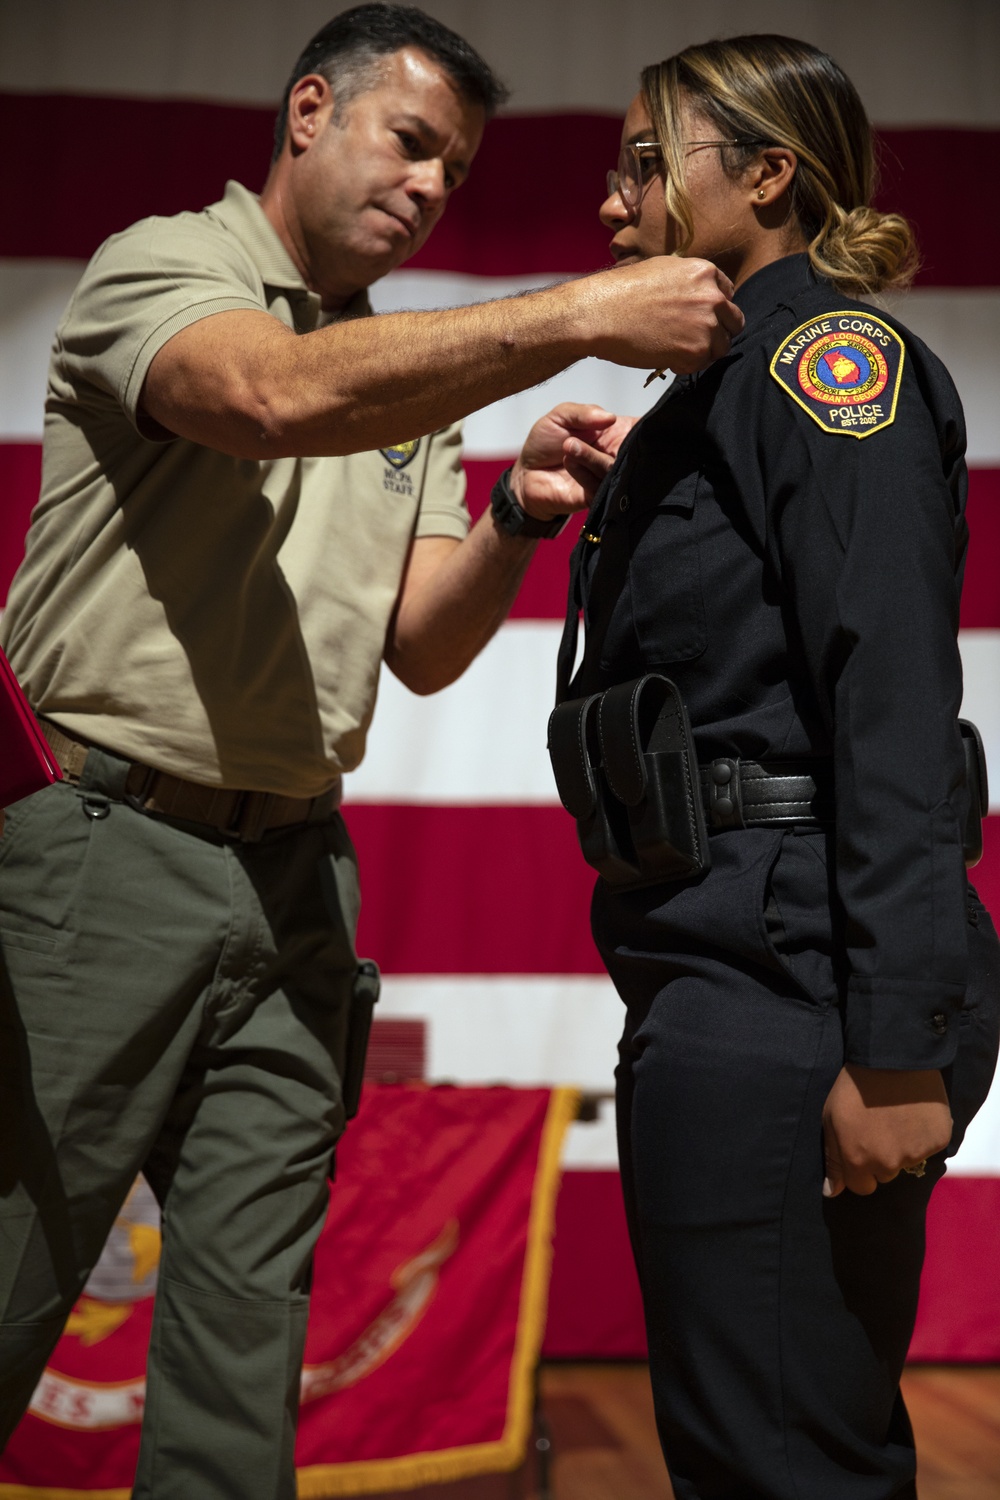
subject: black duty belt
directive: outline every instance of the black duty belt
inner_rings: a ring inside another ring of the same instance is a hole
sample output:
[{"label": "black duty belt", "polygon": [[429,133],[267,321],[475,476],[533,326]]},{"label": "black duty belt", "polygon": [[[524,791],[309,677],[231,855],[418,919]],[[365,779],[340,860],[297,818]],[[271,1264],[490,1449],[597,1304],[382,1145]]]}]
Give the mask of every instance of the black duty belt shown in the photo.
[{"label": "black duty belt", "polygon": [[[328,792],[308,799],[255,791],[213,787],[181,778],[137,762],[128,762],[123,801],[137,810],[207,827],[224,836],[239,842],[256,842],[268,831],[321,821],[336,812],[341,800],[341,779]],[[95,746],[39,717],[39,725],[68,782],[78,785],[89,753]]]},{"label": "black duty belt", "polygon": [[831,763],[821,761],[777,761],[764,764],[740,759],[719,758],[698,767],[702,804],[708,819],[708,831],[755,826],[823,827],[833,823],[834,811]]},{"label": "black duty belt", "polygon": [[711,867],[708,833],[757,826],[820,829],[833,819],[832,764],[823,760],[758,763],[724,756],[699,766],[685,706],[675,683],[657,673],[557,706],[549,720],[548,745],[560,799],[576,820],[583,856],[612,885],[626,888],[696,879]]}]

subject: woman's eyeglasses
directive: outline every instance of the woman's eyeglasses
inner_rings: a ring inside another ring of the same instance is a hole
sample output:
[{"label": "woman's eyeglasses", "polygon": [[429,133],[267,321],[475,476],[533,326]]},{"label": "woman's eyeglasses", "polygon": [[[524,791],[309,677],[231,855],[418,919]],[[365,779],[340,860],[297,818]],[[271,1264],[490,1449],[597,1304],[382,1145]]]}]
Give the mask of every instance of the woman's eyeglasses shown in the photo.
[{"label": "woman's eyeglasses", "polygon": [[[623,145],[620,151],[617,168],[607,173],[607,196],[618,195],[629,212],[634,212],[651,180],[662,168],[662,146],[656,140],[632,142]],[[756,138],[684,141],[682,145],[686,148],[763,145],[768,144],[765,140]]]}]

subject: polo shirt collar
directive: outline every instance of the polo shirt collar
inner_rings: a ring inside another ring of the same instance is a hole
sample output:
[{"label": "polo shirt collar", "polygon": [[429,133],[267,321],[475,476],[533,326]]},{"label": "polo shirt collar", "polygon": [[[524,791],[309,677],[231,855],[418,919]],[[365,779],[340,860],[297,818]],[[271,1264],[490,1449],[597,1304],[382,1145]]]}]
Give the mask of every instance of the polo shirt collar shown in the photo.
[{"label": "polo shirt collar", "polygon": [[366,292],[360,291],[336,316],[321,313],[319,296],[307,287],[276,231],[261,207],[259,197],[234,180],[226,183],[224,198],[212,208],[217,216],[234,232],[250,254],[266,287],[283,290],[298,297],[307,298],[314,306],[314,317],[321,324],[342,318],[366,315],[371,311]]}]

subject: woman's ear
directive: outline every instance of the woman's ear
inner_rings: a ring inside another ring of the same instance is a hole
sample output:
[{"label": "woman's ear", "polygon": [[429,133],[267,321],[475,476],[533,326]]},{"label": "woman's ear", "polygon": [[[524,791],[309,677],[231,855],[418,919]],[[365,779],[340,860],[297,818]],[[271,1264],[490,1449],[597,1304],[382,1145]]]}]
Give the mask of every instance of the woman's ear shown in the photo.
[{"label": "woman's ear", "polygon": [[787,191],[791,185],[797,168],[797,156],[791,149],[783,147],[767,147],[750,170],[750,182],[754,206],[763,209],[773,206]]}]

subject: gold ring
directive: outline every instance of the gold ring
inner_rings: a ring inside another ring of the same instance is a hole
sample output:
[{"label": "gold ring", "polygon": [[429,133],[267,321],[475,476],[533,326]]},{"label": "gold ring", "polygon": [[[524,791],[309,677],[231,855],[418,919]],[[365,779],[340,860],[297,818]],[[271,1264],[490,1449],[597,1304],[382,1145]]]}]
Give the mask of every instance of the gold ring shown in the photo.
[{"label": "gold ring", "polygon": [[905,1167],[902,1170],[908,1174],[918,1178],[924,1177],[926,1172],[927,1160],[926,1158],[913,1166]]}]

